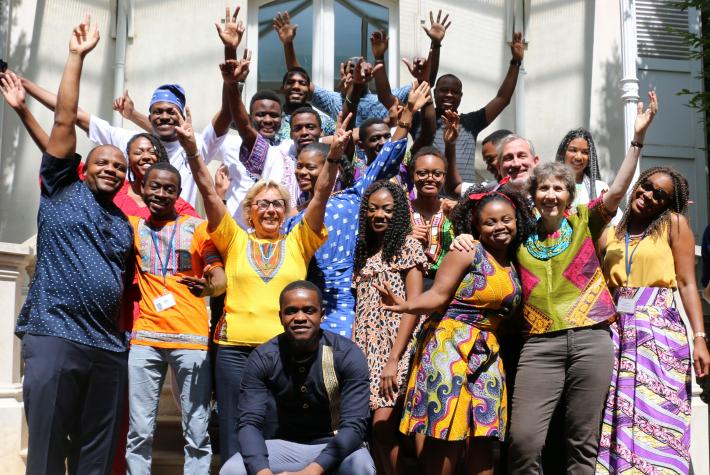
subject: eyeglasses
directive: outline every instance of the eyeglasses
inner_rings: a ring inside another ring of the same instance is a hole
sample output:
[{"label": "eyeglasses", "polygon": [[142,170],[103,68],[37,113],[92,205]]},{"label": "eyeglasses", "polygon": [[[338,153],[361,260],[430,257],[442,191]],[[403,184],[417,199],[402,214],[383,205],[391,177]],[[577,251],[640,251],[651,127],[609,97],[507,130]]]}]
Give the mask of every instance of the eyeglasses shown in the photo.
[{"label": "eyeglasses", "polygon": [[670,200],[669,194],[664,190],[654,187],[652,182],[650,180],[646,180],[639,185],[644,191],[648,192],[652,192],[653,199],[657,201],[663,201]]},{"label": "eyeglasses", "polygon": [[252,204],[255,206],[261,211],[267,211],[271,205],[277,211],[281,211],[285,210],[286,205],[286,201],[283,199],[269,200],[263,199],[259,199],[261,200],[257,200]]},{"label": "eyeglasses", "polygon": [[439,179],[445,176],[446,172],[441,170],[417,170],[416,172],[415,170],[416,177],[421,179],[425,179],[431,176],[432,176],[437,179]]}]

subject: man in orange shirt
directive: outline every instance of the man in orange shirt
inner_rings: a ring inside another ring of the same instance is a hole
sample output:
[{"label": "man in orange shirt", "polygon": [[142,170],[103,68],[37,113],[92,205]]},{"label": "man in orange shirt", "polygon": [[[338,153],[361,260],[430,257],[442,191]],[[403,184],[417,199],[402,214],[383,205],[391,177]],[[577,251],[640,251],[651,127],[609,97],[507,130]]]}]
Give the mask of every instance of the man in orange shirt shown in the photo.
[{"label": "man in orange shirt", "polygon": [[155,163],[144,175],[142,197],[150,212],[149,219],[130,217],[134,232],[136,270],[141,297],[139,315],[133,326],[129,356],[129,426],[126,455],[129,474],[150,474],[153,435],[160,393],[168,365],[174,368],[180,393],[183,433],[186,440],[184,473],[209,473],[212,453],[208,429],[211,388],[211,370],[208,352],[209,332],[209,319],[203,297],[221,295],[226,287],[226,279],[220,255],[207,234],[206,221],[187,215],[178,215],[174,205],[181,192],[180,174],[170,163]]}]

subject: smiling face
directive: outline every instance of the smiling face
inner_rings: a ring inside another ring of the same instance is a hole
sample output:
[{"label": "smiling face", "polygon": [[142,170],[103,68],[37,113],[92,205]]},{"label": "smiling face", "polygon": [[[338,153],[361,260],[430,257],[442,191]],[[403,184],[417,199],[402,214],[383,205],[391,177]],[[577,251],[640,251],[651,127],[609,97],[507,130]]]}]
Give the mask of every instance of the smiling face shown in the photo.
[{"label": "smiling face", "polygon": [[394,214],[394,199],[389,191],[383,188],[375,192],[369,197],[367,211],[367,218],[370,229],[376,234],[384,234],[389,227]]},{"label": "smiling face", "polygon": [[587,140],[581,137],[579,137],[570,141],[565,151],[564,163],[570,166],[574,170],[577,180],[580,181],[589,162],[589,144]]},{"label": "smiling face", "polygon": [[370,164],[377,156],[383,147],[391,138],[390,128],[385,123],[375,123],[366,128],[367,133],[363,140],[358,140],[358,146],[364,150],[367,160],[367,164]]},{"label": "smiling face", "polygon": [[304,150],[299,153],[295,173],[300,190],[305,193],[313,192],[318,176],[323,168],[325,161],[323,154],[313,150]]},{"label": "smiling face", "polygon": [[672,179],[664,173],[654,173],[636,187],[632,193],[630,205],[632,213],[637,216],[644,219],[653,219],[665,210],[671,203],[674,192],[674,188]]},{"label": "smiling face", "polygon": [[501,177],[510,176],[511,182],[519,185],[526,184],[532,172],[539,162],[539,157],[532,154],[529,145],[525,140],[519,139],[507,143],[503,146],[499,168]]},{"label": "smiling face", "polygon": [[294,72],[287,78],[282,87],[282,91],[284,94],[287,104],[292,107],[297,107],[306,104],[309,90],[309,85],[308,81],[304,75],[298,72]]},{"label": "smiling face", "polygon": [[277,188],[268,187],[263,189],[254,197],[249,210],[249,221],[254,228],[256,237],[264,239],[274,239],[279,236],[280,228],[283,222],[286,211],[286,201]]},{"label": "smiling face", "polygon": [[296,143],[297,152],[300,152],[305,146],[318,140],[321,135],[322,131],[315,114],[309,113],[299,113],[291,117],[291,139]]},{"label": "smiling face", "polygon": [[438,196],[444,184],[446,176],[446,165],[442,159],[435,155],[423,155],[418,157],[415,162],[412,179],[417,190],[417,196]]},{"label": "smiling face", "polygon": [[175,128],[178,124],[178,115],[180,114],[177,108],[174,104],[167,102],[156,102],[150,107],[149,116],[149,120],[153,128],[154,133],[162,140],[167,141],[172,141],[176,140],[176,135]]},{"label": "smiling face", "polygon": [[146,137],[139,137],[131,142],[130,147],[128,151],[130,164],[130,168],[136,180],[140,182],[142,181],[145,173],[148,169],[152,165],[158,161],[158,156],[154,146]]},{"label": "smiling face", "polygon": [[482,149],[482,155],[485,162],[487,171],[492,174],[496,181],[500,181],[500,175],[498,170],[497,161],[497,149],[496,144],[490,141],[483,144]]},{"label": "smiling face", "polygon": [[449,76],[445,76],[437,81],[434,93],[437,114],[440,114],[447,110],[457,110],[460,104],[462,96],[462,83],[454,77]]},{"label": "smiling face", "polygon": [[127,167],[127,162],[125,157],[119,149],[111,145],[103,145],[95,148],[91,151],[86,161],[84,182],[89,189],[95,196],[113,198],[123,184],[126,177]]},{"label": "smiling face", "polygon": [[250,118],[253,126],[261,136],[268,140],[273,139],[281,127],[282,117],[282,112],[280,103],[269,99],[261,99],[253,102],[251,106]]},{"label": "smiling face", "polygon": [[571,203],[571,195],[564,181],[554,177],[549,177],[539,182],[537,188],[533,197],[535,206],[541,215],[542,219],[560,219],[564,216],[564,212]]},{"label": "smiling face", "polygon": [[517,231],[517,223],[515,210],[512,205],[508,201],[502,198],[487,202],[478,212],[477,217],[476,227],[479,232],[480,240],[485,248],[495,251],[499,251],[506,250],[511,243],[515,238]]},{"label": "smiling face", "polygon": [[320,327],[324,314],[320,300],[316,291],[305,288],[297,288],[285,292],[281,297],[280,314],[280,320],[287,338],[293,343],[302,348],[313,346],[313,343],[318,341],[321,332]]},{"label": "smiling face", "polygon": [[142,193],[143,200],[149,209],[152,219],[159,221],[173,219],[176,213],[175,208],[175,204],[181,192],[178,175],[168,170],[154,169],[148,173],[143,182]]}]

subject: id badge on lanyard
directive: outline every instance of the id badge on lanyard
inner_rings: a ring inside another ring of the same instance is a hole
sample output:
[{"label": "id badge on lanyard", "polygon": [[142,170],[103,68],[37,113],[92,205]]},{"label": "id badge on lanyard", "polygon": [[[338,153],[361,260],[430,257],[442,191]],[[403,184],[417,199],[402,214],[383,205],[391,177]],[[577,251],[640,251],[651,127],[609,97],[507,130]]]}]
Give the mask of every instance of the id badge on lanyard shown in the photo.
[{"label": "id badge on lanyard", "polygon": [[173,229],[167,250],[164,262],[159,251],[157,232],[151,230],[152,239],[156,254],[160,264],[163,280],[163,291],[162,295],[153,299],[154,307],[158,313],[176,306],[176,301],[174,295],[170,292],[167,291],[167,283],[166,279],[169,261],[174,245],[175,234],[179,223],[176,221]]},{"label": "id badge on lanyard", "polygon": [[629,255],[629,248],[630,236],[627,228],[625,235],[625,252],[624,256],[625,260],[626,276],[626,286],[619,289],[619,290],[616,308],[619,313],[624,313],[631,314],[635,313],[636,306],[638,299],[637,293],[634,289],[629,287],[628,285],[633,257],[641,243],[641,241],[645,236],[645,232],[641,237],[633,251]]}]

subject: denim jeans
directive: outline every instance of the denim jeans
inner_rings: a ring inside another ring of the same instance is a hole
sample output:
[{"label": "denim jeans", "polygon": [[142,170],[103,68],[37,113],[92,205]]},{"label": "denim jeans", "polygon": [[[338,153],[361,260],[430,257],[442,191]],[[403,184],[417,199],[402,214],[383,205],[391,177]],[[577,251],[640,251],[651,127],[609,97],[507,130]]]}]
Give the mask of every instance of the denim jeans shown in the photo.
[{"label": "denim jeans", "polygon": [[129,394],[129,428],[127,442],[126,457],[129,474],[151,474],[151,454],[160,394],[168,366],[172,367],[177,377],[177,385],[180,390],[179,396],[182,413],[182,428],[185,441],[184,452],[185,458],[184,473],[205,474],[209,473],[212,456],[212,452],[208,430],[210,401],[211,397],[211,372],[209,356],[207,350],[155,348],[143,345],[133,345],[129,352],[128,364]]},{"label": "denim jeans", "polygon": [[[265,440],[269,457],[269,467],[274,474],[285,472],[295,472],[303,469],[314,461],[327,444],[303,444],[279,439]],[[374,461],[366,448],[361,447],[344,458],[339,467],[331,473],[339,475],[375,475]],[[248,475],[241,454],[236,454],[225,463],[220,471],[220,475]]]}]

